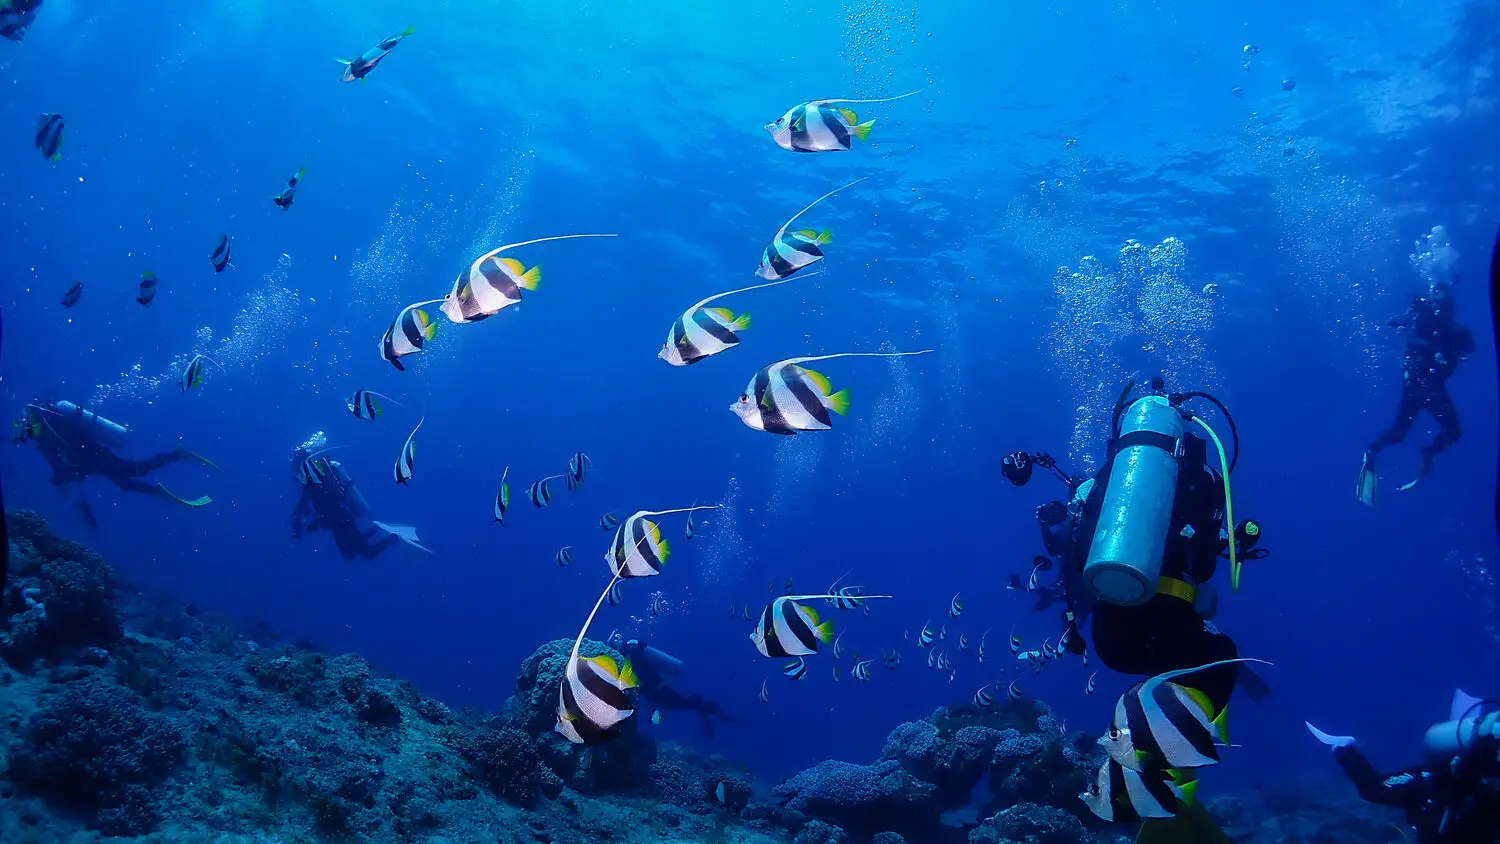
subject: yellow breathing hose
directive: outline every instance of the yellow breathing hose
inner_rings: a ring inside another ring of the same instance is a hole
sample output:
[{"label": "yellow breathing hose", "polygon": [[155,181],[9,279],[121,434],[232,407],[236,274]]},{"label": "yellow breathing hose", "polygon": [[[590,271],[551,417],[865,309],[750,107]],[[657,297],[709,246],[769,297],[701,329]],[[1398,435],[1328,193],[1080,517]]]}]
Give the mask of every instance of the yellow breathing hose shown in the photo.
[{"label": "yellow breathing hose", "polygon": [[1201,426],[1215,445],[1220,462],[1226,502],[1226,515],[1232,591],[1237,591],[1239,587],[1241,565],[1237,555],[1237,547],[1229,471],[1225,452],[1221,440],[1210,426],[1196,415],[1188,415],[1190,419]]}]

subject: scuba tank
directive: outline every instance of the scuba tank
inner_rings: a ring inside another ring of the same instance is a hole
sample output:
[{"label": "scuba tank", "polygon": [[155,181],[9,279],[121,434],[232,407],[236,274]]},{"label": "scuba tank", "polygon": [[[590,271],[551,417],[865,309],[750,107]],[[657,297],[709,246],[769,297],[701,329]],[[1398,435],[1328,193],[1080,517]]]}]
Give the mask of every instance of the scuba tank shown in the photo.
[{"label": "scuba tank", "polygon": [[1446,760],[1472,749],[1477,745],[1488,745],[1492,750],[1500,745],[1500,710],[1493,710],[1488,712],[1440,723],[1429,728],[1424,737],[1423,746],[1430,758],[1437,760]]},{"label": "scuba tank", "polygon": [[1114,446],[1108,483],[1084,571],[1084,585],[1102,600],[1119,605],[1132,606],[1144,604],[1155,596],[1172,515],[1179,472],[1179,456],[1184,430],[1184,418],[1165,395],[1148,395],[1135,401],[1125,410]]},{"label": "scuba tank", "polygon": [[349,474],[339,462],[330,460],[329,464],[332,474],[336,477],[345,493],[346,499],[355,518],[362,519],[368,515],[369,509],[366,501]]},{"label": "scuba tank", "polygon": [[123,448],[128,431],[124,426],[102,417],[69,401],[62,400],[54,403],[49,407],[40,407],[41,412],[56,414],[50,422],[54,427],[84,435],[93,440],[111,448]]}]

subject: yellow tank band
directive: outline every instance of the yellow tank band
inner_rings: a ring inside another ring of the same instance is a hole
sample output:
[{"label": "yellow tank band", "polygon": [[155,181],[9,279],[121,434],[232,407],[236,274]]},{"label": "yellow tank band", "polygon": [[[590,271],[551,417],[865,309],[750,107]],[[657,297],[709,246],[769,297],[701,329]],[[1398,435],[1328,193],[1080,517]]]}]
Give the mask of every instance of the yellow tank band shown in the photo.
[{"label": "yellow tank band", "polygon": [[1160,577],[1157,586],[1157,594],[1167,595],[1181,599],[1191,604],[1195,602],[1197,594],[1197,588],[1182,580],[1166,577]]}]

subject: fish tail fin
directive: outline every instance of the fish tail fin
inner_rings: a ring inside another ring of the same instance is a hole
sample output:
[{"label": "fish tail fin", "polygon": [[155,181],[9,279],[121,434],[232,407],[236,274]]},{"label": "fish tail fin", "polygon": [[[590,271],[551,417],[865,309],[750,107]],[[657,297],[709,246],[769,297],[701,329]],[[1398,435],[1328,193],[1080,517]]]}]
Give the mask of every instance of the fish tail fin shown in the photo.
[{"label": "fish tail fin", "polygon": [[1230,737],[1227,716],[1228,708],[1226,705],[1212,720],[1211,722],[1220,740],[1226,745],[1230,743]]},{"label": "fish tail fin", "polygon": [[51,156],[49,160],[54,163],[58,162],[62,160],[62,156],[60,151],[55,153]]},{"label": "fish tail fin", "polygon": [[429,341],[433,339],[437,332],[437,322],[431,320],[423,309],[416,312],[421,315],[419,318],[423,322],[422,335],[425,340]]},{"label": "fish tail fin", "polygon": [[522,275],[517,281],[517,286],[528,291],[534,291],[538,288],[542,277],[541,268],[539,265],[533,267]]},{"label": "fish tail fin", "polygon": [[751,325],[751,315],[748,313],[743,313],[730,323],[730,327],[734,330],[741,331],[748,329]]},{"label": "fish tail fin", "polygon": [[821,644],[828,644],[832,642],[834,638],[834,632],[832,620],[819,624],[815,629],[816,637]]},{"label": "fish tail fin", "polygon": [[623,665],[620,670],[619,676],[622,689],[631,689],[639,686],[639,680],[631,662],[627,660]]},{"label": "fish tail fin", "polygon": [[1197,790],[1200,780],[1193,780],[1180,785],[1181,797],[1183,803],[1187,805],[1191,805],[1195,802]]},{"label": "fish tail fin", "polygon": [[409,36],[415,34],[416,30],[414,26],[409,26],[400,34],[404,37]]},{"label": "fish tail fin", "polygon": [[841,416],[847,416],[849,411],[850,403],[849,388],[844,388],[833,394],[828,397],[827,404],[828,408]]},{"label": "fish tail fin", "polygon": [[818,245],[826,245],[832,242],[831,230],[824,228],[818,232],[815,240]]},{"label": "fish tail fin", "polygon": [[864,141],[868,140],[875,121],[874,119],[851,126],[851,133],[859,140]]},{"label": "fish tail fin", "polygon": [[307,170],[306,168],[299,168],[296,172],[296,178],[299,180],[305,177]]}]

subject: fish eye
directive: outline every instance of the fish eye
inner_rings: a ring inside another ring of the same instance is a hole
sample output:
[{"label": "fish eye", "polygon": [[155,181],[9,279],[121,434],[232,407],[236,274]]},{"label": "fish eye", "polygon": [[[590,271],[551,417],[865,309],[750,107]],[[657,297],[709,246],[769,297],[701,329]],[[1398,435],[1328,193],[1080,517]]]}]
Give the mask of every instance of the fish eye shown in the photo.
[{"label": "fish eye", "polygon": [[781,125],[785,124],[786,121],[784,117],[780,118],[778,118],[775,125]]},{"label": "fish eye", "polygon": [[738,401],[742,404],[746,404],[750,401],[749,394],[742,394]]},{"label": "fish eye", "polygon": [[1119,728],[1111,727],[1108,732],[1108,737],[1112,740],[1119,740],[1123,735]]}]

